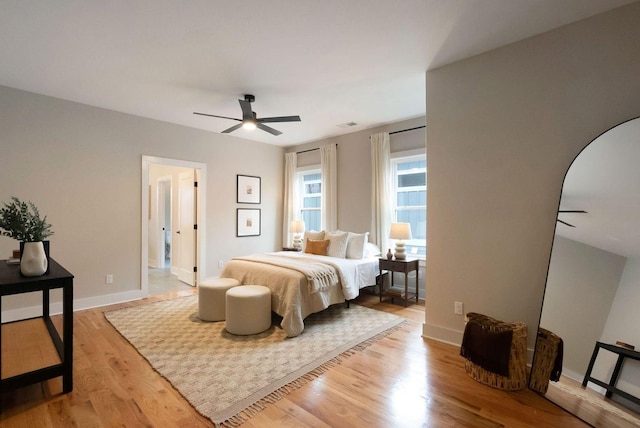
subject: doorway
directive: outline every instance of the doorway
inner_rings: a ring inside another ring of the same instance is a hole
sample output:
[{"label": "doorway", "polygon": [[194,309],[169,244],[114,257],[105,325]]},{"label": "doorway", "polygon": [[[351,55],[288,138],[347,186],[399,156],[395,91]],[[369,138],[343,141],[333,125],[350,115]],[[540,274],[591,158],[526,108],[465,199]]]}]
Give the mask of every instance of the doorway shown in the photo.
[{"label": "doorway", "polygon": [[156,294],[190,288],[197,286],[200,276],[199,266],[203,266],[204,254],[201,236],[204,236],[205,224],[205,212],[206,164],[173,159],[143,156],[142,163],[142,223],[141,254],[141,289],[144,295]]},{"label": "doorway", "polygon": [[[156,180],[157,186],[157,204],[158,222],[157,229],[159,233],[155,252],[157,256],[157,267],[161,269],[170,268],[172,259],[171,254],[172,208],[173,204],[172,193],[172,175],[160,177]],[[148,265],[153,266],[151,259]]]}]

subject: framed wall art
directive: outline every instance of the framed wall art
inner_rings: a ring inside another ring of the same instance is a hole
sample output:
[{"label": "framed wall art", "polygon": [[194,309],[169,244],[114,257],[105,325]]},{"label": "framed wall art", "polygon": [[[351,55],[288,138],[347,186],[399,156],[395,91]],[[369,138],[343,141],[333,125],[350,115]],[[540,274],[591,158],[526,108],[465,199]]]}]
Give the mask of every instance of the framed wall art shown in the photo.
[{"label": "framed wall art", "polygon": [[261,177],[242,175],[237,175],[237,203],[260,204],[261,202]]},{"label": "framed wall art", "polygon": [[237,237],[258,236],[261,234],[261,210],[259,209],[237,208]]}]

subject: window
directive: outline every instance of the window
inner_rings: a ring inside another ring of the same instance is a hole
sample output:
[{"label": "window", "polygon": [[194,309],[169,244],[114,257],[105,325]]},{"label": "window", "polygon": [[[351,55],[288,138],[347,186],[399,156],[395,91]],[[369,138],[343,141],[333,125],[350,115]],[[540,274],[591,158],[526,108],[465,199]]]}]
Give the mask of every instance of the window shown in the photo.
[{"label": "window", "polygon": [[322,198],[321,194],[322,182],[322,175],[320,169],[306,169],[298,172],[299,194],[299,207],[300,219],[304,221],[306,230],[314,230],[318,231],[322,230],[321,217]]},{"label": "window", "polygon": [[412,239],[405,242],[407,254],[417,257],[426,257],[426,154],[416,154],[398,153],[392,160],[393,188],[393,197],[394,205],[393,210],[394,222],[406,222],[411,225]]}]

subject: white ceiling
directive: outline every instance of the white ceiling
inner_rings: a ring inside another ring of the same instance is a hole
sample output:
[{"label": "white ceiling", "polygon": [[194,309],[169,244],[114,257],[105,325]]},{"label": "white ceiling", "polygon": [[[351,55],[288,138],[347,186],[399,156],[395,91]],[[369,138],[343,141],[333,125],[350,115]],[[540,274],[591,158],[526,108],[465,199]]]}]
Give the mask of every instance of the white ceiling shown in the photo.
[{"label": "white ceiling", "polygon": [[[425,115],[425,71],[627,4],[633,0],[409,0],[387,1],[353,0],[254,0],[232,1],[208,0],[151,0],[134,2],[125,0],[1,0],[0,5],[0,84],[91,105],[219,133],[237,122],[192,115],[194,111],[241,118],[237,99],[248,93],[257,96],[253,108],[259,117],[301,115],[301,123],[272,124],[284,133],[277,137],[261,131],[238,130],[232,135],[282,146],[302,143],[419,116]],[[337,125],[355,121],[359,126],[346,129]]]},{"label": "white ceiling", "polygon": [[617,254],[634,258],[640,258],[640,230],[638,223],[640,216],[640,169],[638,165],[640,158],[640,119],[636,119],[620,125],[603,134],[586,147],[573,163],[565,178],[562,194],[561,209],[574,210],[586,210],[587,214],[559,214],[558,218],[576,226],[572,228],[558,223],[556,230],[556,234]]}]

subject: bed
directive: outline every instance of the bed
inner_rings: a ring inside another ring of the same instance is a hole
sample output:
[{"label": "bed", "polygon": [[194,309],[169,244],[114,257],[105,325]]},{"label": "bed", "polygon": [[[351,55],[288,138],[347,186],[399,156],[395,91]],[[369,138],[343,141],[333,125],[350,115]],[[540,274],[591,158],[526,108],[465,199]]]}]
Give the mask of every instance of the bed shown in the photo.
[{"label": "bed", "polygon": [[322,311],[331,305],[351,300],[358,296],[360,289],[375,285],[378,272],[378,254],[368,254],[360,258],[346,258],[300,252],[284,251],[233,258],[225,266],[220,276],[237,279],[241,284],[250,284],[263,285],[271,289],[272,303],[272,311],[282,317],[281,326],[288,337],[295,337],[304,331],[304,318],[313,313]]}]

